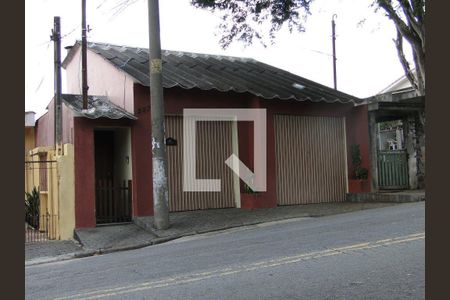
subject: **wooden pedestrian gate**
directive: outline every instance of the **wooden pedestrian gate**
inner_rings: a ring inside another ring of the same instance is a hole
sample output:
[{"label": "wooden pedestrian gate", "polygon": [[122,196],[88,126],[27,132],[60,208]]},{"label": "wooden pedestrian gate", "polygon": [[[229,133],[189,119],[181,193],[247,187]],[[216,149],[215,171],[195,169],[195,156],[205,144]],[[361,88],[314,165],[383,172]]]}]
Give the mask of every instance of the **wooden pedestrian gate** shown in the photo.
[{"label": "wooden pedestrian gate", "polygon": [[378,150],[378,180],[380,189],[405,189],[409,188],[409,177],[407,159],[407,155],[406,150]]}]

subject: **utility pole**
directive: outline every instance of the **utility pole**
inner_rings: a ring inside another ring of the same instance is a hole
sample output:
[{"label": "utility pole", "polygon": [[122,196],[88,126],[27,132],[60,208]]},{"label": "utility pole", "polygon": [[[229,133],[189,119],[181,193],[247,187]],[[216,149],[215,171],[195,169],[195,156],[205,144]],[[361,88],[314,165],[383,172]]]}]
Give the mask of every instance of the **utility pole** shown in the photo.
[{"label": "utility pole", "polygon": [[60,152],[62,143],[62,121],[61,98],[61,45],[60,22],[60,17],[55,15],[54,20],[54,27],[52,31],[51,39],[54,43],[54,133],[55,149],[57,154],[62,154],[58,152]]},{"label": "utility pole", "polygon": [[333,14],[332,19],[332,41],[333,59],[333,71],[334,85],[334,89],[337,89],[337,82],[336,65],[336,54],[335,43],[336,39],[335,30],[335,23],[334,19],[338,16],[335,14]]},{"label": "utility pole", "polygon": [[152,156],[153,178],[153,197],[154,219],[154,226],[158,229],[167,229],[169,225],[168,192],[167,167],[167,158],[165,141],[164,122],[164,103],[162,81],[162,67],[160,37],[159,10],[159,4],[158,0],[148,0],[149,34],[149,61],[151,116],[152,140]]},{"label": "utility pole", "polygon": [[89,88],[87,84],[87,39],[86,16],[86,0],[82,0],[82,41],[81,46],[82,46],[81,50],[82,62],[82,89],[83,105],[83,109],[87,109],[88,107],[88,88]]}]

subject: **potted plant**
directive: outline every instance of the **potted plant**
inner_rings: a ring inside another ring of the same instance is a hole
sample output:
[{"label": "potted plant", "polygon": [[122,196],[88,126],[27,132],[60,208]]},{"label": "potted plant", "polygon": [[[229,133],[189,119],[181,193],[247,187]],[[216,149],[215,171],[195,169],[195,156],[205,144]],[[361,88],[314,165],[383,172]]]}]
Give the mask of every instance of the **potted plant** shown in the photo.
[{"label": "potted plant", "polygon": [[244,190],[242,194],[241,192],[241,208],[253,209],[259,207],[261,200],[258,192],[254,191],[251,187],[244,183]]},{"label": "potted plant", "polygon": [[349,181],[349,192],[354,193],[360,193],[365,191],[368,184],[368,170],[361,166],[362,162],[359,145],[352,145],[351,148],[352,154],[353,174]]}]

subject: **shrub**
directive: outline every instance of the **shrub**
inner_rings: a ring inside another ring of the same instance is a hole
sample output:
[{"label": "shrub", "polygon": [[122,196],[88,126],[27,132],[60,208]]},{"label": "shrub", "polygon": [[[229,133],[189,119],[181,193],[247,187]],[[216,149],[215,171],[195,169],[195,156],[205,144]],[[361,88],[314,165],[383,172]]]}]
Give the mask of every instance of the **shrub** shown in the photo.
[{"label": "shrub", "polygon": [[368,171],[366,168],[362,167],[361,166],[362,161],[360,152],[360,148],[359,145],[353,145],[351,146],[352,156],[352,161],[354,168],[354,178],[357,179],[367,179],[368,177]]},{"label": "shrub", "polygon": [[38,229],[39,225],[39,208],[40,206],[39,191],[35,186],[31,192],[32,193],[25,192],[25,221],[31,226],[36,229]]}]

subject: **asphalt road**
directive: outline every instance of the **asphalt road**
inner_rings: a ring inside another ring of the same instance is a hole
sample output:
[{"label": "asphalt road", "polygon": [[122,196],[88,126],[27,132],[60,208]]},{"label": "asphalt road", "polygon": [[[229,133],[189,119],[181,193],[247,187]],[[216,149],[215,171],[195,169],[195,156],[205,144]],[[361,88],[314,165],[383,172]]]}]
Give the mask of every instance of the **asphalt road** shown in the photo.
[{"label": "asphalt road", "polygon": [[421,299],[425,298],[424,216],[425,204],[420,202],[317,218],[293,219],[184,238],[160,245],[135,250],[73,260],[26,267],[26,299],[33,299]]}]

